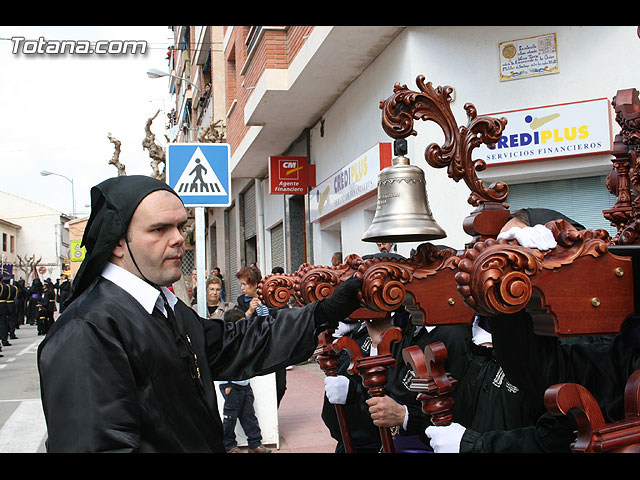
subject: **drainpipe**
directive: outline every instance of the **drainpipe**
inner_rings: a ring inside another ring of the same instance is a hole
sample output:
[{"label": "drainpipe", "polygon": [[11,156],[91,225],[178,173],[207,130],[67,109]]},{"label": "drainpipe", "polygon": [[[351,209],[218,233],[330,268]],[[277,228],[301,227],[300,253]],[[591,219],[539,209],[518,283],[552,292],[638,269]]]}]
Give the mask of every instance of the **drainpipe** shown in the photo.
[{"label": "drainpipe", "polygon": [[[313,247],[313,231],[310,220],[310,207],[309,200],[310,194],[308,190],[305,196],[305,240],[306,262],[312,264],[314,256]],[[306,153],[308,164],[312,163],[310,141],[311,143],[311,132],[310,128],[305,128],[306,148]]]},{"label": "drainpipe", "polygon": [[266,276],[268,272],[265,271],[266,266],[265,261],[265,243],[264,220],[263,192],[261,179],[255,178],[254,181],[256,195],[257,225],[257,250],[258,266],[263,276]]}]

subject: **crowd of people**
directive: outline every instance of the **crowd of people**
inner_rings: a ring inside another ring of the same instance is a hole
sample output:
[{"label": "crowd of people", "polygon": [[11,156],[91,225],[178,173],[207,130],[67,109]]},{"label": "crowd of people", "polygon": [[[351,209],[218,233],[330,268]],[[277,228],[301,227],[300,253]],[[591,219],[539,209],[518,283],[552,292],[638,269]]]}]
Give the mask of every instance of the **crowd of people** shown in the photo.
[{"label": "crowd of people", "polygon": [[[268,309],[257,299],[256,288],[263,275],[254,265],[236,273],[242,292],[235,300],[227,299],[218,271],[206,280],[206,318],[199,316],[198,303],[185,304],[168,288],[180,278],[184,241],[182,229],[188,219],[179,196],[163,182],[144,176],[122,176],[105,181],[92,189],[92,212],[82,240],[88,253],[73,283],[68,304],[39,346],[38,355],[42,401],[48,429],[47,450],[53,452],[233,452],[238,450],[233,430],[239,421],[245,431],[251,451],[265,451],[255,417],[250,379],[260,375],[285,373],[287,367],[311,359],[322,331],[353,338],[365,356],[377,355],[382,332],[397,326],[402,338],[390,346],[396,364],[388,369],[384,396],[370,396],[358,375],[350,372],[350,355],[342,351],[337,375],[325,378],[325,402],[321,415],[340,452],[347,451],[335,406],[342,406],[347,417],[349,440],[356,452],[379,452],[382,448],[380,429],[390,429],[395,452],[570,452],[577,424],[572,416],[552,416],[546,412],[543,399],[545,389],[553,383],[576,382],[591,390],[602,407],[607,422],[624,417],[624,383],[640,364],[639,329],[632,318],[618,336],[563,339],[534,335],[531,316],[525,311],[489,318],[475,315],[464,325],[429,326],[413,324],[410,313],[402,307],[385,318],[354,322],[348,316],[360,307],[359,292],[363,281],[355,277],[341,283],[329,297],[298,308]],[[456,381],[451,423],[444,426],[435,426],[410,387],[415,374],[403,358],[404,349],[414,346],[421,348],[439,341],[447,348],[446,370]],[[561,217],[579,226],[554,210],[526,209],[511,216],[500,235],[541,251],[556,247],[554,237],[544,224]],[[398,257],[394,244],[378,244],[378,255]],[[220,419],[215,381],[225,402]],[[279,401],[287,383],[277,380]],[[610,375],[595,375],[596,370]]]},{"label": "crowd of people", "polygon": [[54,321],[54,311],[62,312],[64,308],[64,303],[70,292],[71,283],[67,275],[63,274],[54,284],[49,277],[43,283],[38,276],[32,280],[31,285],[27,286],[23,278],[16,280],[10,276],[3,276],[0,280],[0,356],[2,356],[2,347],[12,346],[10,340],[18,339],[16,331],[25,325],[37,326],[38,335],[45,335]]},{"label": "crowd of people", "polygon": [[[260,300],[257,294],[257,288],[262,278],[262,272],[253,264],[241,269],[236,275],[241,291],[235,302],[226,301],[224,279],[219,267],[215,267],[206,281],[206,318],[234,322],[243,319],[252,320],[259,316],[277,316],[277,309],[269,309]],[[271,450],[263,445],[261,430],[254,406],[254,393],[249,379],[223,381],[219,383],[219,389],[224,400],[223,415],[224,436],[223,440],[226,453],[240,453],[234,429],[239,421],[247,437],[248,453],[269,453]],[[286,367],[275,372],[278,407],[286,389]],[[198,313],[197,296],[197,270],[192,270],[191,307]],[[275,267],[271,273],[284,272],[283,267]]]}]

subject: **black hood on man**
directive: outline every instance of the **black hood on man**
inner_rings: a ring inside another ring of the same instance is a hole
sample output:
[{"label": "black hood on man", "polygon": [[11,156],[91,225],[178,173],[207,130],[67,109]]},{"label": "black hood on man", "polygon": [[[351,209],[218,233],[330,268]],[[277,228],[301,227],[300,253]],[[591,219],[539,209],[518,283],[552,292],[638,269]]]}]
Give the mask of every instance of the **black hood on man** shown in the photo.
[{"label": "black hood on man", "polygon": [[86,255],[73,282],[71,294],[66,303],[73,301],[101,272],[105,265],[111,257],[113,249],[117,243],[126,233],[136,208],[146,196],[155,191],[165,190],[178,196],[174,190],[166,183],[152,177],[141,175],[129,175],[110,178],[91,188],[91,213],[83,235],[82,244],[86,249]]}]

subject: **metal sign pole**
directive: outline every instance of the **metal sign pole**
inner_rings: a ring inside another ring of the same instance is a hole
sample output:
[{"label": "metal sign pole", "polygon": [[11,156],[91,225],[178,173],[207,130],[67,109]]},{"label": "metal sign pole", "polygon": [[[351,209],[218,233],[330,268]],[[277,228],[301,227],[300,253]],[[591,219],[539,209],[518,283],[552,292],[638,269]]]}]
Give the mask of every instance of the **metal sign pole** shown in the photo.
[{"label": "metal sign pole", "polygon": [[196,248],[197,289],[197,296],[198,314],[205,319],[207,315],[206,288],[206,277],[207,279],[206,265],[205,226],[205,207],[199,206],[195,208],[195,226]]},{"label": "metal sign pole", "polygon": [[166,165],[166,183],[173,188],[182,200],[185,206],[194,208],[195,214],[196,264],[197,279],[196,283],[198,312],[200,316],[206,318],[207,309],[206,302],[206,280],[208,276],[206,268],[205,223],[206,208],[228,206],[232,204],[229,148],[229,144],[215,143],[171,143],[167,146]]}]

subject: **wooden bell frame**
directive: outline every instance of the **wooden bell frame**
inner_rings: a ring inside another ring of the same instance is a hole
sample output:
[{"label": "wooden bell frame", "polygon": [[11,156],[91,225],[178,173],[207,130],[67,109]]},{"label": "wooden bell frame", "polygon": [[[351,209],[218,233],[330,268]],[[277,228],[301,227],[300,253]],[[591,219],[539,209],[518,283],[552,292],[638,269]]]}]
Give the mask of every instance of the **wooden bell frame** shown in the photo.
[{"label": "wooden bell frame", "polygon": [[[482,159],[472,160],[472,150],[481,144],[492,146],[499,140],[507,122],[504,118],[478,117],[475,107],[469,103],[464,105],[468,121],[466,126],[458,126],[450,108],[452,87],[434,87],[420,75],[416,81],[418,92],[396,83],[391,97],[380,102],[383,129],[391,138],[400,139],[417,134],[413,127],[415,120],[433,121],[443,129],[445,139],[443,145],[431,144],[425,149],[425,160],[433,168],[447,168],[448,176],[456,182],[463,180],[471,191],[467,202],[475,208],[463,222],[463,230],[474,238],[461,254],[449,248],[442,250],[429,243],[422,243],[411,258],[401,259],[378,256],[366,260],[352,253],[340,266],[312,266],[304,263],[295,274],[275,274],[265,277],[258,287],[258,294],[267,305],[277,308],[286,305],[293,296],[298,307],[328,297],[341,282],[353,276],[364,279],[360,297],[362,307],[350,316],[354,319],[378,318],[387,315],[403,305],[411,312],[414,323],[428,325],[470,324],[475,314],[488,315],[513,313],[525,308],[532,316],[536,334],[562,336],[617,334],[626,318],[640,313],[640,295],[635,290],[640,277],[640,168],[638,150],[640,143],[640,104],[636,89],[619,90],[612,102],[621,131],[614,139],[612,170],[607,179],[607,189],[618,198],[615,205],[602,213],[618,230],[612,239],[605,230],[577,230],[564,220],[548,222],[559,246],[546,252],[520,246],[515,240],[495,239],[511,212],[505,202],[509,189],[506,183],[499,181],[487,188],[476,174],[487,167]],[[544,401],[550,411],[558,415],[579,411],[580,429],[573,451],[637,451],[640,447],[640,378],[637,374],[630,377],[626,394],[627,417],[614,425],[605,424],[595,402],[582,386],[570,384],[554,386],[547,391]],[[430,345],[422,352],[413,349],[402,354],[417,375],[411,389],[420,393],[424,411],[444,424],[450,421],[451,401],[443,401],[456,383],[441,369],[447,352],[442,345]],[[335,341],[333,349],[348,348]],[[374,358],[366,368],[376,367]]]}]

